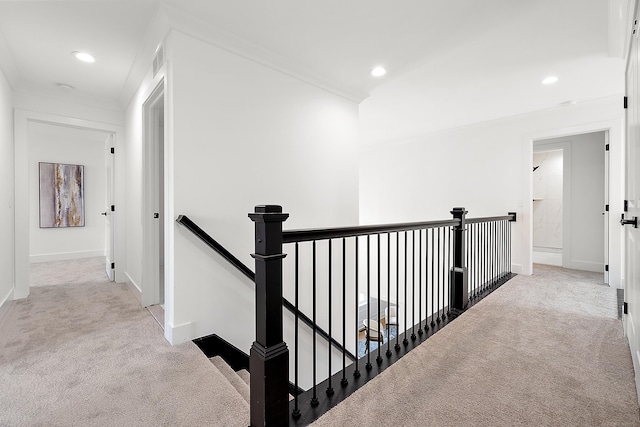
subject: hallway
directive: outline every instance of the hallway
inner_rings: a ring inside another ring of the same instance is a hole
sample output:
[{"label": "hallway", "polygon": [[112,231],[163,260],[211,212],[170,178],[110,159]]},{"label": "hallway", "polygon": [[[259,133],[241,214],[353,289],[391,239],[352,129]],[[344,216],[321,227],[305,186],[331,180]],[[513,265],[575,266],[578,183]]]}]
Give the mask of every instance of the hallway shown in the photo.
[{"label": "hallway", "polygon": [[[318,425],[364,425],[394,424],[407,426],[616,425],[640,425],[638,406],[630,354],[617,313],[616,290],[601,284],[601,275],[546,266],[535,266],[534,276],[516,276],[317,421]],[[66,284],[50,275],[53,284],[33,287],[29,299],[13,302],[8,314],[0,322],[0,426],[45,425],[110,425],[185,425],[245,426],[248,422],[248,405],[192,342],[171,347],[162,336],[162,330],[146,310],[141,308],[125,285],[95,279],[102,274],[100,263],[83,262],[62,262],[84,279]]]}]

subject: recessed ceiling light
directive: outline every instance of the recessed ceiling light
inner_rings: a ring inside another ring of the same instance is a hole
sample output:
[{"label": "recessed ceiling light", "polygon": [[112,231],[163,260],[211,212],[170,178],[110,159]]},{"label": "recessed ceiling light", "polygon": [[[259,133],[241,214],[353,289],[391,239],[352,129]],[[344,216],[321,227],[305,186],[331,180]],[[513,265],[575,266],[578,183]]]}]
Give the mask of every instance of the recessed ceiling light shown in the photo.
[{"label": "recessed ceiling light", "polygon": [[386,70],[384,67],[380,66],[377,66],[371,70],[371,75],[375,77],[380,77],[386,74]]},{"label": "recessed ceiling light", "polygon": [[546,77],[541,83],[547,85],[552,84],[558,81],[558,77],[554,76],[548,76],[550,77]]},{"label": "recessed ceiling light", "polygon": [[89,63],[93,63],[95,62],[95,58],[91,55],[87,53],[78,51],[71,52],[78,60]]},{"label": "recessed ceiling light", "polygon": [[63,83],[57,83],[56,86],[61,89],[66,90],[70,90],[74,89],[74,87],[70,85]]}]

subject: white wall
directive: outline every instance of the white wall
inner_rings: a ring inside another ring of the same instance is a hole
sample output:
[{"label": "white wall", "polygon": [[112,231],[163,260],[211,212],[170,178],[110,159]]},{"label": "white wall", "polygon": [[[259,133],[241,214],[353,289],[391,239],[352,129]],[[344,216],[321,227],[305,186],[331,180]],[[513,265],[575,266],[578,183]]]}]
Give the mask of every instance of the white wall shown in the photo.
[{"label": "white wall", "polygon": [[[172,132],[167,149],[174,161],[167,171],[171,181],[168,201],[174,206],[173,215],[186,214],[253,269],[253,224],[246,216],[257,204],[280,204],[291,216],[284,225],[286,229],[357,224],[358,218],[358,177],[356,152],[358,113],[356,104],[284,74],[175,31],[170,37],[167,48],[170,74],[167,103],[173,105],[173,115],[167,119]],[[218,333],[246,352],[254,338],[254,292],[251,284],[175,222],[175,274],[173,287],[174,311],[170,326],[171,341],[176,342],[211,333]],[[230,336],[229,324],[236,324],[236,335]]]},{"label": "white wall", "polygon": [[[106,192],[105,143],[107,137],[107,133],[54,125],[32,122],[29,127],[30,219],[30,256],[31,262],[81,258],[104,255],[105,241],[105,217],[99,214],[107,208],[105,202]],[[85,226],[64,228],[39,228],[39,162],[75,164],[84,164],[85,209]]]},{"label": "white wall", "polygon": [[450,209],[455,206],[463,206],[468,209],[470,217],[505,214],[509,211],[517,212],[518,220],[513,229],[513,256],[514,272],[531,274],[532,206],[532,140],[610,129],[611,163],[610,280],[612,286],[620,286],[621,270],[620,266],[621,240],[620,228],[616,221],[620,216],[622,201],[623,139],[621,95],[597,100],[579,103],[570,107],[560,107],[449,130],[404,141],[389,141],[383,144],[369,145],[363,142],[360,157],[360,217],[362,223],[371,223],[448,218]]},{"label": "white wall", "polygon": [[4,75],[0,70],[0,318],[2,317],[3,307],[6,307],[5,303],[13,299],[14,283],[14,257],[13,253],[14,231],[14,208],[13,169],[13,126],[12,93]]}]

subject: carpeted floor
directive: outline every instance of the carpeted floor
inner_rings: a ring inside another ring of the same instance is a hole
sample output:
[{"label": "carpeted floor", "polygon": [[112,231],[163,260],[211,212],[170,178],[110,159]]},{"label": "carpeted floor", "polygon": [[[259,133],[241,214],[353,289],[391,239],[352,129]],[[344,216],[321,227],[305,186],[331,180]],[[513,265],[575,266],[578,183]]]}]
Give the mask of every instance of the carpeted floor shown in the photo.
[{"label": "carpeted floor", "polygon": [[617,320],[616,290],[601,285],[602,275],[537,265],[532,276],[517,276],[464,314],[314,423],[318,426],[354,425],[449,426],[640,426],[640,420],[630,351],[623,334],[621,321]]},{"label": "carpeted floor", "polygon": [[[630,353],[616,311],[616,290],[602,285],[602,275],[536,265],[534,276],[517,276],[315,422],[319,426],[363,425],[439,426],[640,426],[637,396]],[[171,347],[164,338],[161,329],[149,313],[140,307],[125,285],[107,282],[98,261],[91,267],[57,265],[53,286],[34,286],[28,299],[14,302],[0,324],[0,426],[247,426],[249,406],[240,394],[192,343]],[[50,271],[44,268],[34,274],[34,281],[44,284]],[[86,269],[75,277],[69,271]]]},{"label": "carpeted floor", "polygon": [[101,270],[80,264],[70,268],[67,262],[64,275],[71,284],[60,283],[58,271],[52,275],[53,286],[32,287],[28,299],[14,301],[0,325],[0,426],[195,426],[208,425],[248,426],[248,404],[192,342],[172,347],[164,338],[161,328],[147,311],[140,307],[125,285],[107,282],[105,276],[100,280],[94,280]]}]

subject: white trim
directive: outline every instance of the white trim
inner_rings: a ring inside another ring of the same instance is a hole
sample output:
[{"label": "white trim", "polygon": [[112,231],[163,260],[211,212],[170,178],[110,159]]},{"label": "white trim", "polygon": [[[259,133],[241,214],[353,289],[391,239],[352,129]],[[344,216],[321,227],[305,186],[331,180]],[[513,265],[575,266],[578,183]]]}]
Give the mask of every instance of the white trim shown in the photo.
[{"label": "white trim", "polygon": [[140,288],[127,272],[124,272],[125,280],[125,282],[132,293],[140,305],[142,305],[142,293]]},{"label": "white trim", "polygon": [[58,253],[40,254],[30,256],[30,263],[35,263],[53,261],[67,260],[87,258],[100,257],[104,256],[104,248],[102,249],[97,249],[89,251],[65,252]]},{"label": "white trim", "polygon": [[588,271],[599,273],[604,273],[604,263],[596,263],[588,261],[575,260],[571,260],[563,266],[570,269]]},{"label": "white trim", "polygon": [[5,297],[1,300],[0,301],[0,322],[1,324],[2,320],[9,310],[9,309],[12,304],[13,300],[12,295],[14,291],[11,289]]},{"label": "white trim", "polygon": [[180,344],[192,340],[194,335],[194,324],[190,322],[184,323],[178,325],[174,325],[169,322],[165,320],[165,338],[173,345]]},{"label": "white trim", "polygon": [[[153,212],[158,211],[164,226],[163,232],[166,236],[167,223],[170,219],[166,214],[166,203],[159,207],[157,174],[162,170],[163,181],[162,185],[163,193],[162,198],[166,198],[166,179],[165,175],[166,155],[160,162],[158,143],[158,106],[162,104],[164,112],[165,98],[165,83],[164,76],[159,72],[150,93],[143,103],[142,108],[142,129],[143,151],[142,156],[143,184],[142,223],[143,231],[142,252],[143,256],[142,265],[142,296],[143,306],[147,306],[160,303],[160,292],[158,284],[160,280],[159,263],[160,244],[157,220],[153,219]],[[162,135],[163,153],[167,135]],[[162,163],[162,168],[158,164]]]},{"label": "white trim", "polygon": [[512,272],[516,274],[525,274],[523,268],[524,267],[520,264],[513,264],[512,262]]}]

